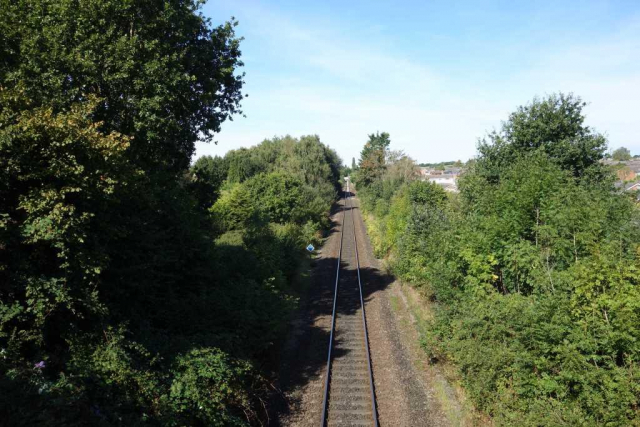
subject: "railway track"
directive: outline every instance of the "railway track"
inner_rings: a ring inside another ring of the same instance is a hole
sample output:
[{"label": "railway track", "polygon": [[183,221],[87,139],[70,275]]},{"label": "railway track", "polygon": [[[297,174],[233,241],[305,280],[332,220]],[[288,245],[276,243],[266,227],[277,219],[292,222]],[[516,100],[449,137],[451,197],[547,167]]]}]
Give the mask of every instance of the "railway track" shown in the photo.
[{"label": "railway track", "polygon": [[340,250],[337,262],[331,329],[326,371],[321,426],[378,426],[375,395],[364,304],[360,274],[354,215],[348,181],[347,190],[344,194]]}]

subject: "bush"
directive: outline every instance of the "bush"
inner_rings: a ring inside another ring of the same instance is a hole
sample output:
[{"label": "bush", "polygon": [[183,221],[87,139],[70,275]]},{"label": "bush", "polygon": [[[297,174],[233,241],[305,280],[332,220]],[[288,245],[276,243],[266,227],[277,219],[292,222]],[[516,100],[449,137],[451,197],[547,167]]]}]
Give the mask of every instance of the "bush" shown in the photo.
[{"label": "bush", "polygon": [[421,343],[434,361],[448,359],[458,368],[468,394],[480,409],[492,415],[497,424],[541,426],[605,425],[616,426],[640,425],[640,388],[638,381],[640,344],[640,213],[632,198],[613,190],[612,178],[598,162],[603,153],[603,138],[582,126],[581,106],[576,98],[561,96],[535,102],[513,114],[500,135],[494,133],[491,144],[481,145],[481,155],[459,180],[460,194],[446,194],[435,185],[421,182],[397,187],[389,197],[383,178],[360,190],[365,207],[375,218],[368,223],[377,247],[388,253],[392,269],[401,278],[426,289],[437,303],[435,317]]},{"label": "bush", "polygon": [[177,359],[174,378],[171,384],[169,396],[169,404],[171,408],[180,418],[182,422],[189,425],[202,424],[217,426],[243,426],[256,417],[247,391],[255,387],[255,374],[251,365],[245,362],[231,360],[228,355],[215,348],[193,350]]}]

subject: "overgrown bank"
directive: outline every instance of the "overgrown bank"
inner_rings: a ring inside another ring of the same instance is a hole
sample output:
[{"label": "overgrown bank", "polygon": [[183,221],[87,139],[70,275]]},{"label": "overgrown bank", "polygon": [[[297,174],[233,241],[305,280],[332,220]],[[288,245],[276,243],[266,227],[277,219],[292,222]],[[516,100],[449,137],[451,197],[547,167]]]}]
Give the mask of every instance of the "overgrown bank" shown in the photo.
[{"label": "overgrown bank", "polygon": [[460,193],[447,193],[437,185],[416,180],[416,171],[406,165],[411,161],[396,154],[389,156],[389,135],[371,135],[354,178],[359,184],[359,193],[363,206],[374,219],[369,225],[378,256],[388,256],[395,275],[427,291],[436,303],[436,315],[421,342],[434,361],[446,359],[456,365],[468,394],[480,409],[490,414],[499,425],[611,425],[624,426],[640,424],[639,404],[640,310],[640,223],[633,197],[615,191],[610,171],[601,164],[607,141],[583,124],[582,102],[574,96],[555,95],[522,107],[511,115],[501,131],[492,133],[480,145],[477,160],[468,164],[458,184]]},{"label": "overgrown bank", "polygon": [[296,300],[292,282],[308,243],[324,225],[338,184],[340,159],[316,137],[276,138],[253,148],[231,152],[223,158],[202,158],[190,167],[196,139],[211,140],[226,119],[240,112],[243,78],[234,21],[215,27],[200,13],[201,2],[113,1],[64,1],[26,0],[0,3],[0,177],[0,425],[244,425],[259,422],[266,413],[264,403],[270,386],[267,362]]}]

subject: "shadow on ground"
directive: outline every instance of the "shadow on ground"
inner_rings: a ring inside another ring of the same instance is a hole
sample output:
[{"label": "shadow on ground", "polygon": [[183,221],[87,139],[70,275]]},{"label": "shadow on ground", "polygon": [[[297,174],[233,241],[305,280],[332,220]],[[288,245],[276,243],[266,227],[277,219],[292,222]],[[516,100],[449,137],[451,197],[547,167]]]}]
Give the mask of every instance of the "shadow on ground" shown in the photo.
[{"label": "shadow on ground", "polygon": [[[304,390],[308,384],[324,374],[326,370],[328,351],[330,326],[338,258],[338,247],[325,249],[323,256],[315,260],[312,269],[311,285],[302,300],[298,315],[293,322],[289,338],[283,349],[281,360],[277,394],[270,404],[270,426],[280,426],[291,413],[300,409],[300,393],[293,393],[298,390]],[[388,287],[394,280],[391,276],[372,268],[361,268],[360,272],[365,306],[375,293]],[[346,232],[340,274],[341,278],[338,288],[338,296],[343,287],[358,285],[356,271],[349,267],[349,251],[353,251],[353,245],[349,246],[346,241]],[[359,307],[359,301],[355,301],[351,298],[347,303],[337,305],[337,314],[353,314]],[[342,211],[352,209],[357,212],[358,206],[344,208],[342,199],[341,204],[336,204],[334,217],[341,223],[343,218]],[[328,235],[340,232],[339,222],[334,221]],[[358,248],[361,259],[367,246],[358,241]],[[322,405],[322,390],[318,390],[319,402],[318,414]],[[339,357],[345,350],[334,350],[333,356]]]}]

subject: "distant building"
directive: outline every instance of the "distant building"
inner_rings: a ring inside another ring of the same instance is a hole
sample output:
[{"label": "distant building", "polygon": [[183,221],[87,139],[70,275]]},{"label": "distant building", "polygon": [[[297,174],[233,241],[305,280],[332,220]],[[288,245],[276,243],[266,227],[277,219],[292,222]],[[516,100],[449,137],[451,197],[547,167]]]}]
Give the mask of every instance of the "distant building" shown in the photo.
[{"label": "distant building", "polygon": [[637,182],[625,187],[625,191],[636,191],[640,190],[640,182]]},{"label": "distant building", "polygon": [[640,159],[635,158],[625,161],[617,161],[610,159],[603,160],[602,163],[613,167],[618,180],[614,184],[617,189],[621,191],[638,192],[638,201],[640,201],[640,182],[632,182],[640,178]]},{"label": "distant building", "polygon": [[626,161],[617,161],[609,159],[604,159],[601,163],[612,166],[620,165],[624,166],[635,173],[636,175],[640,175],[640,158],[634,158]]},{"label": "distant building", "polygon": [[458,192],[457,183],[457,175],[451,174],[431,174],[427,175],[423,175],[423,180],[432,182],[441,186],[447,191]]},{"label": "distant building", "polygon": [[441,166],[439,169],[432,167],[420,167],[420,180],[432,182],[441,186],[447,191],[458,192],[457,183],[457,179],[463,170],[461,167],[453,166],[448,166],[443,170]]},{"label": "distant building", "polygon": [[455,175],[457,176],[458,175],[462,172],[462,168],[458,167],[451,167],[446,169],[445,168],[444,174]]}]

